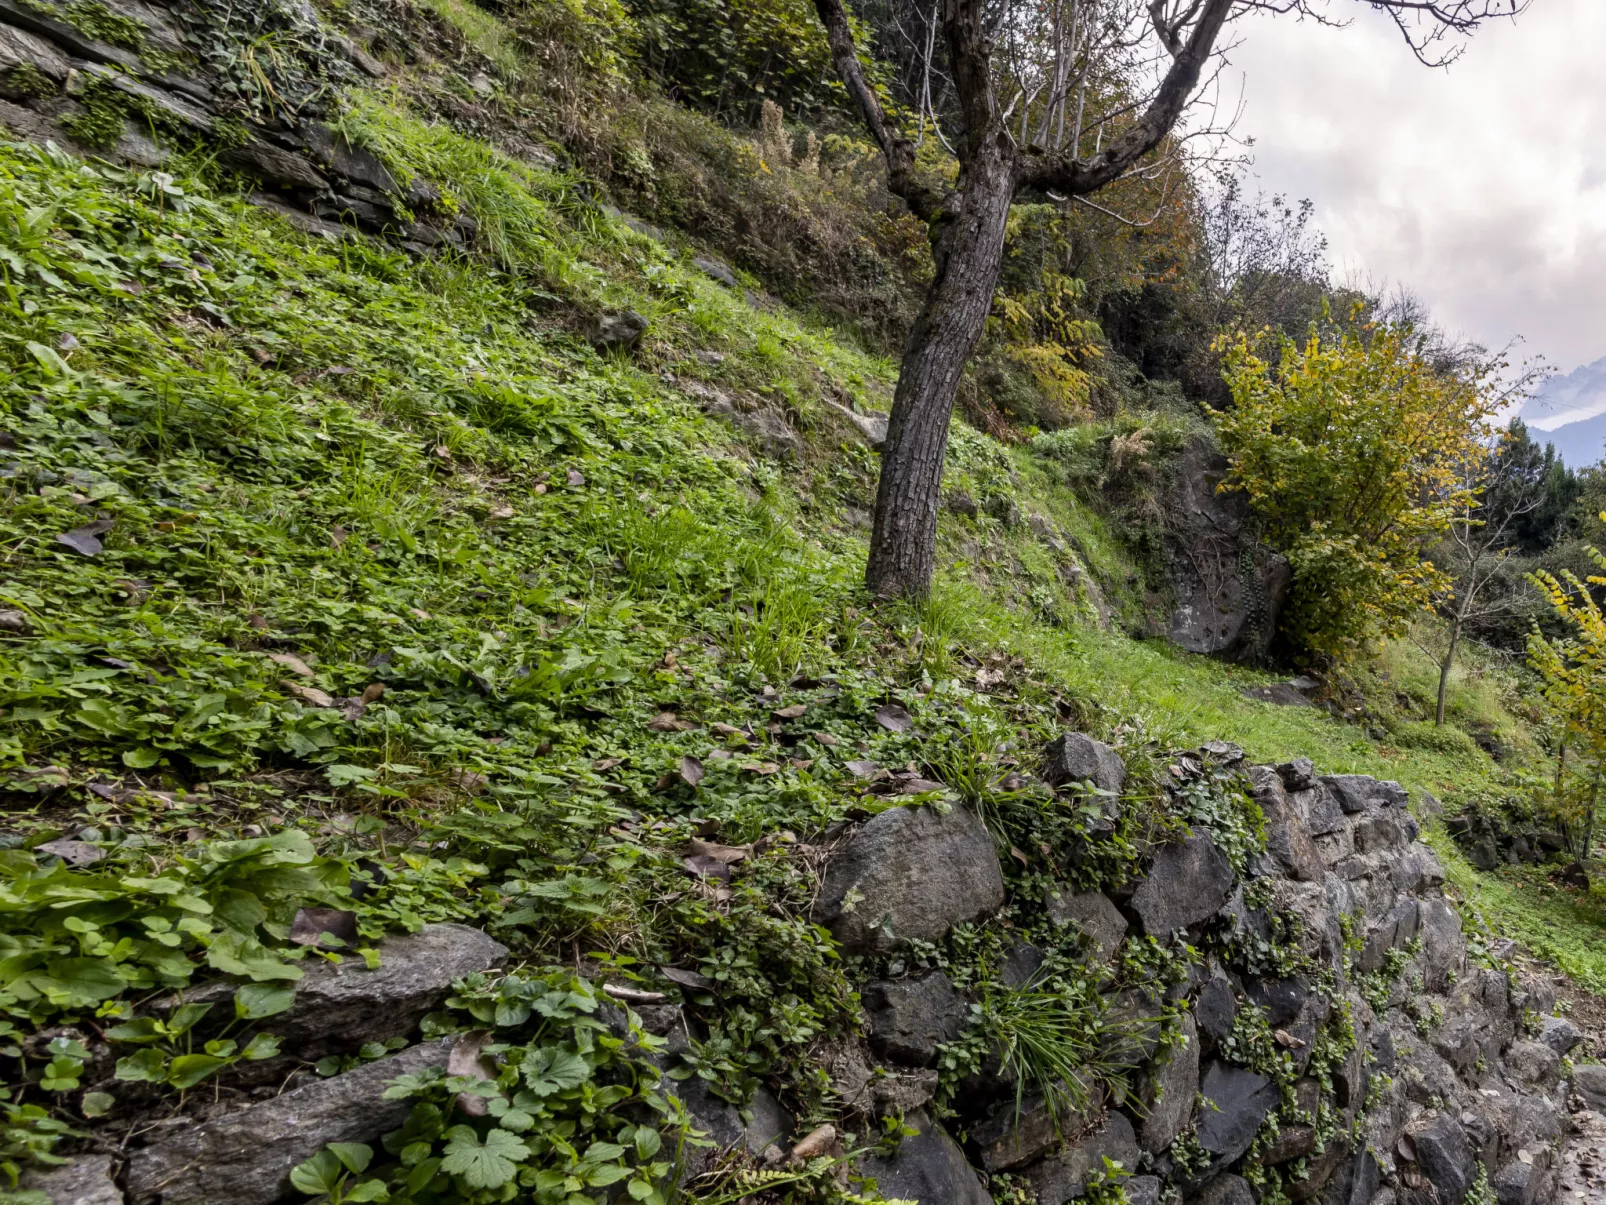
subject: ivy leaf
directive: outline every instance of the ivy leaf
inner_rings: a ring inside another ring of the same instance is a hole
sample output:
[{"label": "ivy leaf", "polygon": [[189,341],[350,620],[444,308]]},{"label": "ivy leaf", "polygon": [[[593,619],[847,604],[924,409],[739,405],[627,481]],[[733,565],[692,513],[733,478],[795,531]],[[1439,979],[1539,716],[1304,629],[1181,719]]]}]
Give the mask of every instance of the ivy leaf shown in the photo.
[{"label": "ivy leaf", "polygon": [[188,1054],[175,1057],[167,1070],[167,1083],[182,1090],[192,1087],[213,1075],[229,1064],[230,1060],[203,1054]]},{"label": "ivy leaf", "polygon": [[157,1048],[146,1048],[118,1060],[115,1069],[115,1077],[120,1080],[140,1082],[161,1082],[165,1079],[164,1072],[167,1057]]},{"label": "ivy leaf", "polygon": [[521,1068],[527,1086],[536,1096],[543,1097],[574,1088],[590,1077],[590,1067],[579,1055],[559,1047],[542,1047],[530,1052],[523,1061]]},{"label": "ivy leaf", "polygon": [[366,1170],[373,1157],[373,1148],[361,1143],[329,1143],[325,1149],[335,1156],[346,1169],[354,1174],[360,1174]]},{"label": "ivy leaf", "polygon": [[334,1192],[343,1173],[339,1160],[327,1150],[323,1150],[291,1170],[289,1177],[294,1188],[308,1195],[319,1195]]},{"label": "ivy leaf", "polygon": [[241,986],[235,993],[234,1002],[237,1019],[261,1019],[279,1014],[289,1009],[295,1002],[295,988],[269,983],[249,983]]},{"label": "ivy leaf", "polygon": [[470,1127],[459,1125],[447,1131],[448,1140],[440,1170],[455,1176],[461,1176],[470,1188],[498,1188],[512,1180],[517,1170],[517,1164],[529,1156],[528,1147],[514,1135],[500,1129],[489,1130],[482,1143]]},{"label": "ivy leaf", "polygon": [[110,961],[98,958],[56,958],[47,965],[47,976],[33,976],[34,985],[48,994],[59,992],[67,997],[67,1007],[76,1008],[90,1006],[120,994],[127,986],[124,980],[116,974]]}]

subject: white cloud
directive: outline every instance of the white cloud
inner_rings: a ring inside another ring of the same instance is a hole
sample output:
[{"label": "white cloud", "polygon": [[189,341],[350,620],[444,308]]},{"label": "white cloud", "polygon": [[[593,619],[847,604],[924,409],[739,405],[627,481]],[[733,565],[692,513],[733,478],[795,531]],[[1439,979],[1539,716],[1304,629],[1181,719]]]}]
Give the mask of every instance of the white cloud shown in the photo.
[{"label": "white cloud", "polygon": [[1401,283],[1423,297],[1443,324],[1493,347],[1523,335],[1521,354],[1539,353],[1563,371],[1606,355],[1606,138],[1606,89],[1601,83],[1600,48],[1606,44],[1606,5],[1597,0],[1539,0],[1515,22],[1494,22],[1474,37],[1462,58],[1444,71],[1419,65],[1390,23],[1353,0],[1332,0],[1330,12],[1356,18],[1345,30],[1259,14],[1236,25],[1242,42],[1233,55],[1246,103],[1238,133],[1254,138],[1254,170],[1265,190],[1313,199],[1339,271]]}]

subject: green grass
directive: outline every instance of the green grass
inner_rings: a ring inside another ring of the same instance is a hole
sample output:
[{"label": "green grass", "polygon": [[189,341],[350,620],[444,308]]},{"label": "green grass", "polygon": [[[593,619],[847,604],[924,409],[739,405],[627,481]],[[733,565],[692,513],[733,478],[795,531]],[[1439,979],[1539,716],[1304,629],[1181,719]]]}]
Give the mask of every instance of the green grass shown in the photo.
[{"label": "green grass", "polygon": [[[23,615],[0,632],[0,787],[8,811],[0,883],[41,938],[0,982],[0,1023],[27,1032],[96,1015],[126,1019],[135,996],[204,972],[212,949],[142,896],[127,925],[161,922],[169,942],[85,943],[95,973],[81,976],[60,899],[31,890],[43,875],[81,886],[91,872],[39,864],[38,843],[73,834],[104,848],[121,874],[153,871],[198,828],[227,853],[262,830],[314,849],[327,900],[359,910],[365,938],[447,917],[487,926],[534,967],[585,951],[656,991],[658,964],[699,969],[719,990],[690,1002],[709,1031],[696,1070],[736,1099],[761,1080],[782,1086],[805,1119],[832,1116],[812,1052],[858,1025],[850,970],[808,917],[814,882],[786,859],[787,848],[868,806],[853,760],[950,767],[957,791],[989,793],[999,750],[1029,770],[1036,750],[1067,718],[1121,742],[1143,783],[1149,755],[1223,736],[1265,761],[1309,755],[1323,771],[1368,771],[1455,798],[1499,786],[1501,770],[1480,752],[1369,740],[1360,726],[1243,698],[1265,676],[1094,627],[1055,550],[1009,514],[1043,512],[1078,531],[1105,571],[1125,565],[1118,535],[1041,468],[1016,471],[1018,453],[956,425],[949,481],[985,504],[979,518],[943,517],[944,575],[921,607],[873,607],[860,587],[865,538],[844,516],[873,497],[875,457],[830,420],[840,390],[883,405],[895,368],[794,311],[752,305],[588,203],[572,178],[534,171],[370,96],[347,110],[348,128],[405,174],[423,176],[488,231],[484,256],[415,261],[370,240],[313,240],[202,180],[90,167],[57,153],[0,143],[0,544],[0,609]],[[1030,931],[1046,886],[1127,874],[1142,841],[1106,861],[1082,859],[1077,810],[1000,805],[997,821],[1023,853],[1004,859],[1017,901],[1011,936]],[[766,462],[694,402],[708,388],[783,412],[807,438],[800,464]],[[710,831],[732,846],[768,840],[726,894],[688,889],[683,852]],[[1472,879],[1457,863],[1458,887],[1538,939],[1546,934],[1541,888]],[[652,321],[634,357],[598,354],[578,332],[596,311],[626,305]],[[0,1123],[45,1141],[21,1108],[52,1103],[65,1074],[23,1061]],[[235,916],[259,969],[293,961],[282,920]],[[1020,1032],[1041,1075],[1073,1055],[1057,1012],[1034,1032],[1031,1013]],[[1471,661],[1454,714],[1485,717],[1505,699]],[[1596,913],[1557,914],[1575,964]],[[916,727],[894,732],[874,717],[891,700],[911,711]],[[35,975],[108,992],[40,991]],[[346,894],[353,873],[374,881],[360,902]],[[1415,683],[1420,666],[1395,660],[1387,672]],[[93,549],[72,532],[109,523]]]},{"label": "green grass", "polygon": [[1555,965],[1587,990],[1606,997],[1606,900],[1598,887],[1589,894],[1547,883],[1542,875],[1531,868],[1507,868],[1490,874],[1474,871],[1447,837],[1430,831],[1429,837],[1446,869],[1447,880],[1467,906],[1476,911],[1492,936],[1514,938],[1534,955]]}]

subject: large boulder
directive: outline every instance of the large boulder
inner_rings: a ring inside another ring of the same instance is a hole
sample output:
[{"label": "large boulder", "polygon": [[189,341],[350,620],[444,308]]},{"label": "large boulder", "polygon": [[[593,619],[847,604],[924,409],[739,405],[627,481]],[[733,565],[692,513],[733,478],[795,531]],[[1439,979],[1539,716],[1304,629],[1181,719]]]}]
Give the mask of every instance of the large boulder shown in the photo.
[{"label": "large boulder", "polygon": [[26,1172],[22,1177],[19,1187],[24,1190],[43,1194],[52,1205],[124,1205],[124,1196],[113,1176],[113,1158],[108,1155],[85,1155],[63,1166]]},{"label": "large boulder", "polygon": [[964,1029],[969,1013],[969,1004],[941,970],[918,977],[899,980],[873,982],[863,989],[862,997],[869,1019],[869,1043],[878,1056],[907,1066],[924,1067],[934,1062],[938,1045],[954,1040]]},{"label": "large boulder", "polygon": [[1554,1016],[1542,1017],[1540,1040],[1561,1056],[1567,1056],[1583,1039],[1583,1034],[1575,1024],[1566,1018]]},{"label": "large boulder", "polygon": [[1090,939],[1101,961],[1106,962],[1113,957],[1126,935],[1127,921],[1113,903],[1100,892],[1091,891],[1079,893],[1052,893],[1045,902],[1048,915],[1053,924],[1074,926]]},{"label": "large boulder", "polygon": [[1230,1165],[1248,1150],[1261,1124],[1280,1098],[1276,1083],[1265,1076],[1219,1061],[1211,1063],[1202,1082],[1197,1135],[1200,1145],[1212,1155],[1211,1170]]},{"label": "large boulder", "polygon": [[1462,1205],[1476,1177],[1476,1162],[1465,1131],[1455,1118],[1441,1114],[1414,1126],[1408,1132],[1415,1154],[1415,1160],[1423,1175],[1433,1187],[1442,1205]]},{"label": "large boulder", "polygon": [[428,1042],[328,1079],[314,1080],[268,1100],[171,1134],[130,1156],[126,1177],[129,1205],[270,1205],[293,1193],[287,1174],[331,1142],[368,1143],[405,1123],[412,1104],[406,1100],[384,1100],[384,1089],[399,1076],[445,1066],[451,1041]]},{"label": "large boulder", "polygon": [[[506,947],[477,928],[451,923],[428,924],[416,933],[388,937],[380,946],[380,965],[370,971],[363,960],[349,955],[338,964],[320,959],[304,963],[304,976],[295,986],[295,1001],[290,1010],[271,1019],[265,1027],[281,1038],[283,1047],[305,1061],[355,1049],[365,1043],[408,1034],[427,1013],[439,1007],[457,978],[499,966],[508,953]],[[210,983],[183,994],[183,1001],[217,1003],[232,996],[237,986],[231,983]]]},{"label": "large boulder", "polygon": [[1196,1193],[1186,1198],[1186,1205],[1255,1205],[1256,1197],[1247,1181],[1236,1175],[1222,1175],[1211,1181]]},{"label": "large boulder", "polygon": [[1203,829],[1194,829],[1184,841],[1162,847],[1156,853],[1149,873],[1132,897],[1131,907],[1146,934],[1164,935],[1204,920],[1216,913],[1231,896],[1234,875],[1231,865]]},{"label": "large boulder", "polygon": [[666,1081],[668,1091],[680,1099],[690,1115],[693,1126],[715,1144],[712,1148],[687,1149],[688,1174],[701,1174],[728,1152],[735,1151],[757,1159],[772,1145],[784,1146],[790,1137],[795,1121],[770,1092],[760,1086],[744,1109],[713,1095],[703,1080],[693,1076],[684,1081]]},{"label": "large boulder", "polygon": [[1104,1170],[1105,1158],[1118,1163],[1129,1172],[1134,1170],[1141,1153],[1131,1123],[1123,1114],[1111,1111],[1100,1127],[1069,1145],[1059,1153],[1033,1166],[1026,1174],[1040,1205],[1063,1205],[1084,1193],[1093,1174]]},{"label": "large boulder", "polygon": [[1216,1043],[1224,1040],[1231,1032],[1236,1016],[1238,1004],[1232,985],[1223,975],[1216,974],[1205,981],[1199,990],[1194,1003],[1193,1016],[1200,1031]]},{"label": "large boulder", "polygon": [[1303,818],[1288,797],[1285,785],[1275,769],[1269,766],[1254,766],[1249,772],[1253,795],[1265,818],[1267,827],[1267,858],[1271,863],[1270,870],[1301,881],[1321,882],[1325,874],[1325,865]]},{"label": "large boulder", "polygon": [[944,813],[929,807],[895,807],[874,816],[828,864],[816,913],[817,919],[828,927],[845,950],[854,953],[888,953],[902,940],[934,941],[944,936],[954,925],[977,920],[999,909],[1004,901],[1003,879],[993,839],[976,815],[963,805]]},{"label": "large boulder", "polygon": [[942,1127],[923,1114],[917,1113],[905,1118],[905,1123],[918,1131],[916,1135],[902,1139],[893,1155],[866,1158],[859,1163],[858,1170],[864,1176],[874,1178],[878,1192],[883,1198],[918,1202],[922,1205],[992,1205],[992,1200],[975,1169],[970,1166],[960,1148]]},{"label": "large boulder", "polygon": [[1165,632],[1171,642],[1191,652],[1217,655],[1237,661],[1263,658],[1269,647],[1279,611],[1291,581],[1289,563],[1256,538],[1246,497],[1240,492],[1218,492],[1229,463],[1206,437],[1193,438],[1176,461],[1174,487],[1166,505],[1169,573],[1175,601]]},{"label": "large boulder", "polygon": [[1098,1115],[1098,1101],[1092,1107],[1092,1116],[1065,1116],[1062,1107],[1057,1114],[1054,1106],[1039,1091],[1026,1093],[1018,1107],[1014,1094],[1008,1094],[989,1116],[969,1130],[968,1138],[979,1152],[980,1162],[989,1172],[997,1172],[1023,1166],[1041,1157],[1059,1145],[1065,1134],[1073,1134],[1085,1128]]},{"label": "large boulder", "polygon": [[1192,1119],[1199,1076],[1199,1051],[1198,1034],[1193,1015],[1185,1013],[1178,1042],[1170,1048],[1168,1059],[1150,1072],[1141,1088],[1146,1110],[1138,1128],[1139,1143],[1144,1150],[1156,1154],[1166,1150]]},{"label": "large boulder", "polygon": [[1595,1064],[1586,1064],[1575,1068],[1573,1078],[1574,1088],[1592,1110],[1606,1114],[1606,1066]]},{"label": "large boulder", "polygon": [[1370,776],[1353,774],[1323,776],[1322,782],[1332,790],[1345,814],[1354,814],[1377,808],[1404,808],[1409,797],[1399,783],[1389,780],[1378,780]]},{"label": "large boulder", "polygon": [[1087,782],[1102,791],[1117,795],[1124,789],[1126,774],[1124,762],[1112,748],[1082,733],[1065,733],[1051,742],[1045,750],[1042,779],[1051,786],[1058,786],[1068,782]]}]

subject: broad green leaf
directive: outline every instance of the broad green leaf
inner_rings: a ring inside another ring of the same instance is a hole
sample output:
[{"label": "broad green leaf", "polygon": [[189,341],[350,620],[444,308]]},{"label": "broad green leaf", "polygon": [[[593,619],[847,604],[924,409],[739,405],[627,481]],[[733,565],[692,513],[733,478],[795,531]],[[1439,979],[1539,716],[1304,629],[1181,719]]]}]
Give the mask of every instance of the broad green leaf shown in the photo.
[{"label": "broad green leaf", "polygon": [[192,1087],[210,1077],[229,1064],[229,1060],[205,1054],[188,1054],[175,1057],[167,1070],[167,1083],[182,1090]]},{"label": "broad green leaf", "polygon": [[576,1087],[590,1077],[590,1067],[579,1055],[559,1047],[549,1046],[530,1051],[523,1061],[521,1068],[526,1085],[535,1095],[543,1097]]},{"label": "broad green leaf", "polygon": [[134,1017],[130,1021],[108,1028],[105,1032],[106,1036],[115,1041],[141,1044],[155,1041],[166,1036],[166,1028],[155,1018],[146,1016]]},{"label": "broad green leaf", "polygon": [[326,1147],[341,1163],[346,1169],[354,1174],[359,1174],[366,1170],[373,1158],[373,1149],[365,1144],[357,1143],[330,1143]]},{"label": "broad green leaf", "polygon": [[165,1078],[166,1056],[159,1049],[148,1047],[118,1060],[115,1069],[116,1079],[140,1082],[162,1082]]},{"label": "broad green leaf", "polygon": [[208,1003],[186,1003],[174,1010],[166,1024],[169,1036],[176,1038],[186,1033],[202,1020],[213,1006]]},{"label": "broad green leaf", "polygon": [[339,1160],[327,1150],[323,1150],[292,1169],[289,1177],[293,1186],[307,1195],[319,1195],[333,1192],[338,1185],[343,1173]]},{"label": "broad green leaf", "polygon": [[115,1097],[106,1092],[92,1091],[84,1094],[80,1102],[80,1109],[86,1117],[93,1118],[104,1116],[114,1108],[116,1103]]},{"label": "broad green leaf", "polygon": [[258,1020],[283,1013],[293,1005],[295,1000],[295,988],[278,984],[264,983],[249,983],[241,986],[234,995],[235,1014],[238,1019]]},{"label": "broad green leaf", "polygon": [[528,1147],[514,1135],[500,1129],[490,1130],[482,1142],[469,1126],[456,1126],[447,1131],[448,1140],[441,1165],[442,1172],[461,1177],[470,1188],[498,1188],[512,1180],[517,1170],[517,1164],[529,1156]]},{"label": "broad green leaf", "polygon": [[253,1036],[240,1054],[241,1059],[249,1061],[258,1061],[276,1056],[279,1052],[280,1040],[277,1036],[259,1033]]}]

